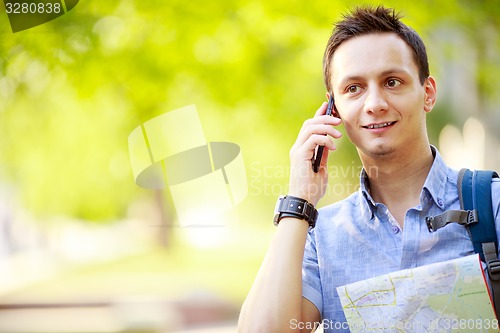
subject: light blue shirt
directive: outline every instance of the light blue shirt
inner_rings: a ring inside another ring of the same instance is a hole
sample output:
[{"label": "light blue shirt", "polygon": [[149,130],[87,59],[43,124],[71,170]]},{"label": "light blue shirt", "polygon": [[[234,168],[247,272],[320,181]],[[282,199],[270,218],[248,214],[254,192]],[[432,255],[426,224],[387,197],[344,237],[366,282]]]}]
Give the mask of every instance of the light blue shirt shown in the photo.
[{"label": "light blue shirt", "polygon": [[[362,170],[359,190],[341,201],[320,209],[316,227],[310,230],[306,242],[302,274],[302,295],[312,302],[320,312],[326,332],[349,332],[343,311],[336,291],[336,287],[395,271],[453,259],[474,254],[472,241],[465,227],[455,223],[451,223],[435,232],[429,232],[425,220],[426,216],[434,216],[450,209],[460,209],[457,186],[458,171],[449,168],[435,148],[432,147],[435,158],[420,196],[420,205],[409,209],[406,213],[403,231],[383,203],[374,202],[367,189],[366,173]],[[500,180],[494,179],[492,185],[492,195],[497,235],[500,240]]]}]

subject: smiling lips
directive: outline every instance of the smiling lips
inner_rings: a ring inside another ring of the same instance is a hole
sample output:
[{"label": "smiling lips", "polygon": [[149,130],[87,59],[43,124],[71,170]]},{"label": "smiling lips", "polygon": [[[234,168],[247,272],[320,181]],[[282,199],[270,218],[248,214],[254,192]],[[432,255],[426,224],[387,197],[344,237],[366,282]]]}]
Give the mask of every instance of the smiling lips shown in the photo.
[{"label": "smiling lips", "polygon": [[366,126],[362,126],[363,128],[370,129],[378,129],[390,126],[396,123],[395,121],[393,122],[388,122],[375,124],[371,124]]}]

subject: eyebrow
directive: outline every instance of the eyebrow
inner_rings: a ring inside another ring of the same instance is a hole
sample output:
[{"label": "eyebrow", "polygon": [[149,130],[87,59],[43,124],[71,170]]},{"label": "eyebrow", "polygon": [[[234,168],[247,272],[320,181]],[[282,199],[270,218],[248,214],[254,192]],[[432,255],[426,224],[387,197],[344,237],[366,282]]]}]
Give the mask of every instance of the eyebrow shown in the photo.
[{"label": "eyebrow", "polygon": [[[383,77],[389,76],[392,75],[410,75],[409,72],[403,69],[397,68],[391,68],[386,70],[376,75]],[[348,76],[340,81],[340,86],[344,86],[347,82],[358,81],[362,80],[365,78],[361,75],[350,75],[352,76]]]}]

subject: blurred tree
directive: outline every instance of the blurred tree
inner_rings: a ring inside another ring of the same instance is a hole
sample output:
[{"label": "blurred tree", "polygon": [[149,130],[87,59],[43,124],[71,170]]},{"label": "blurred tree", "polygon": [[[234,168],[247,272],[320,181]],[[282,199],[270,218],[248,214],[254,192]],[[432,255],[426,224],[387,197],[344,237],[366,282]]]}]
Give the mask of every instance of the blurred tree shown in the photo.
[{"label": "blurred tree", "polygon": [[[316,1],[306,3],[280,0],[268,2],[247,0],[210,2],[202,1],[152,1],[122,0],[117,2],[83,1],[68,14],[41,26],[12,35],[6,16],[0,23],[3,38],[0,42],[0,131],[1,179],[17,184],[24,205],[39,216],[62,214],[90,220],[110,220],[124,215],[130,202],[138,197],[155,195],[134,185],[128,158],[127,137],[132,129],[154,116],[187,104],[197,104],[207,140],[232,141],[241,146],[250,177],[267,166],[273,167],[273,181],[287,186],[288,152],[303,121],[311,116],[325,98],[321,68],[322,53],[334,21],[349,7],[362,3],[378,4],[380,1]],[[405,21],[416,28],[426,41],[441,24],[451,24],[455,27],[469,27],[470,36],[481,53],[477,75],[479,90],[487,96],[494,95],[498,80],[499,8],[494,1],[425,1],[417,2],[384,1],[405,13]],[[355,150],[344,137],[340,144],[342,148],[332,157],[339,166],[359,170],[359,164]],[[358,182],[355,172],[337,176],[339,182]],[[274,193],[263,191],[264,200],[275,201]],[[349,193],[331,193],[327,200],[335,200]],[[435,136],[440,126],[430,128]],[[450,118],[444,117],[438,124],[447,122]]]}]

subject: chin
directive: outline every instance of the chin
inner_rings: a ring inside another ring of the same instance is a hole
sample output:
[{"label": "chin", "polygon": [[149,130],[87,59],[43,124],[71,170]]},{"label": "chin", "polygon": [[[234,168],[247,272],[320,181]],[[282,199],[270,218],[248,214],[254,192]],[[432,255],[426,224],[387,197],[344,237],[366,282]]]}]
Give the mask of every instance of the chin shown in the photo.
[{"label": "chin", "polygon": [[371,142],[371,143],[367,145],[364,147],[360,148],[363,152],[364,154],[372,157],[373,158],[386,158],[392,156],[393,154],[396,150],[393,145],[391,145],[385,142]]}]

